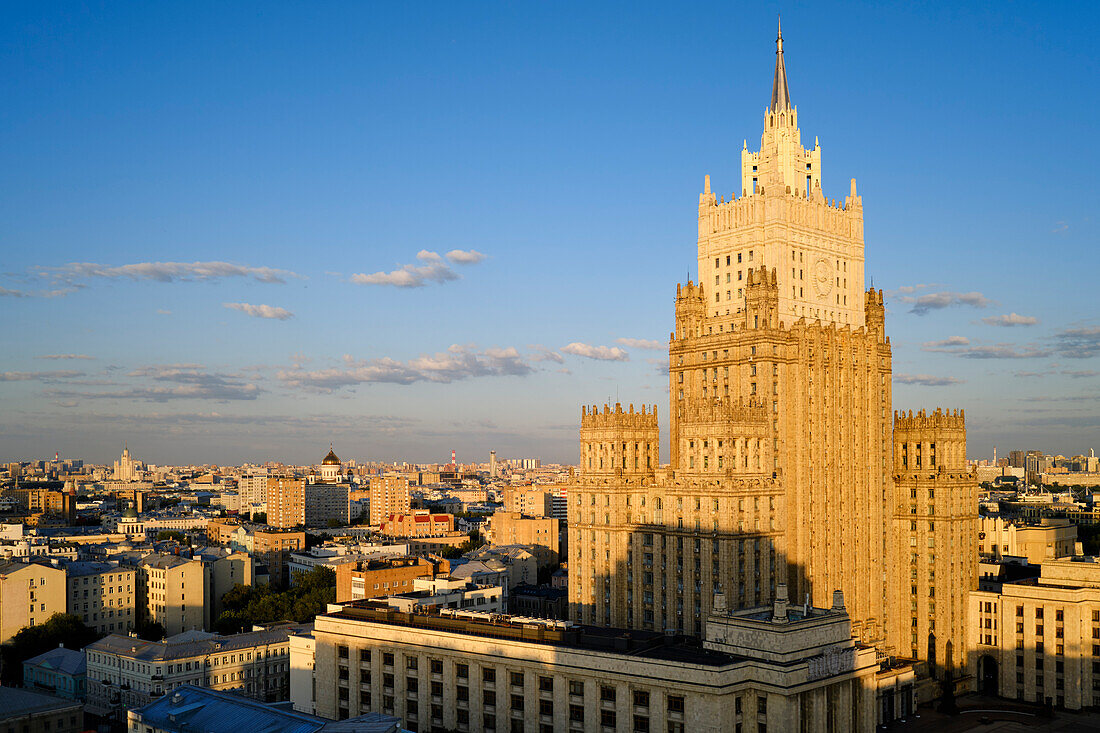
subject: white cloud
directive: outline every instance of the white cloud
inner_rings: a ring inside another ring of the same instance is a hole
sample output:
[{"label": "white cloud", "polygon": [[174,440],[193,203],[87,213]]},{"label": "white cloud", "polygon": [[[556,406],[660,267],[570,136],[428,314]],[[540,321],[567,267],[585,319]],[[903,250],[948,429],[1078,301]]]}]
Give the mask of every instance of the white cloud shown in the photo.
[{"label": "white cloud", "polygon": [[1025,316],[1013,312],[1004,315],[985,317],[979,320],[986,324],[994,326],[1007,327],[1036,325],[1039,321],[1037,317]]},{"label": "white cloud", "polygon": [[658,350],[666,348],[667,344],[662,343],[656,340],[622,337],[615,340],[618,344],[632,348],[651,350]]},{"label": "white cloud", "polygon": [[45,355],[41,355],[35,358],[47,360],[93,360],[97,357],[81,354],[47,354]]},{"label": "white cloud", "polygon": [[964,380],[946,376],[937,376],[922,374],[893,374],[893,382],[904,384],[926,386],[945,386],[964,383]]},{"label": "white cloud", "polygon": [[464,265],[476,264],[481,262],[486,259],[486,255],[473,249],[464,251],[465,250],[455,249],[446,253],[447,259],[454,263]]},{"label": "white cloud", "polygon": [[18,297],[16,298],[28,297],[27,293],[23,291],[10,289],[0,286],[0,297]]},{"label": "white cloud", "polygon": [[395,270],[388,272],[377,272],[369,274],[358,273],[351,276],[351,282],[364,285],[379,285],[406,288],[422,287],[431,282],[440,283],[456,280],[460,278],[443,259],[438,253],[422,250],[417,254],[417,258],[422,264],[406,264]]},{"label": "white cloud", "polygon": [[177,262],[145,262],[114,266],[92,263],[72,263],[59,267],[36,267],[38,274],[68,283],[86,279],[125,279],[168,283],[178,281],[203,281],[239,277],[249,278],[264,283],[285,283],[287,278],[297,278],[302,277],[294,272],[264,266],[256,267],[217,261],[200,261],[191,263]]},{"label": "white cloud", "polygon": [[157,308],[156,313],[160,315],[168,315],[172,314],[172,311],[167,309],[158,309]]},{"label": "white cloud", "polygon": [[611,361],[625,361],[629,360],[629,355],[624,349],[617,347],[599,346],[586,344],[579,342],[573,342],[559,349],[563,353],[574,355],[596,360]]},{"label": "white cloud", "polygon": [[227,302],[222,304],[224,307],[242,312],[250,316],[268,319],[287,320],[293,317],[293,313],[283,308],[262,304],[236,303]]},{"label": "white cloud", "polygon": [[424,381],[444,383],[485,376],[524,376],[534,371],[515,347],[475,350],[471,347],[455,344],[446,351],[430,355],[423,355],[405,362],[389,358],[380,358],[358,361],[346,356],[343,360],[345,366],[307,371],[298,366],[277,373],[277,378],[288,386],[328,392],[345,387],[368,383],[410,384]]}]

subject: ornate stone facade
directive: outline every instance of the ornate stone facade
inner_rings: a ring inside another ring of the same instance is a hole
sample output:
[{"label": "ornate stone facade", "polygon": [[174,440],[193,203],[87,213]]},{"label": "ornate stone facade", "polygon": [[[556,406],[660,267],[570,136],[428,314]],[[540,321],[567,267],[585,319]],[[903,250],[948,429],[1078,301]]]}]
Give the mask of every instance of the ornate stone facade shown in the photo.
[{"label": "ornate stone facade", "polygon": [[977,483],[966,467],[965,417],[963,411],[937,411],[894,415],[894,501],[892,507],[895,540],[890,547],[900,555],[890,563],[900,570],[888,586],[892,592],[891,614],[898,620],[891,625],[890,646],[899,654],[927,660],[933,668],[965,669],[967,662],[966,644],[968,592],[977,588]]},{"label": "ornate stone facade", "polygon": [[947,474],[895,481],[892,471],[892,354],[881,290],[864,290],[863,204],[853,181],[844,202],[828,201],[822,192],[821,148],[802,148],[796,108],[790,105],[780,38],[772,103],[766,112],[760,151],[742,153],[742,196],[715,197],[708,175],[698,208],[698,282],[676,286],[675,329],[669,341],[670,463],[660,467],[655,460],[658,435],[656,413],[608,406],[582,410],[580,472],[569,492],[570,617],[579,622],[700,634],[716,593],[722,593],[732,611],[766,604],[778,582],[787,583],[795,602],[828,607],[834,590],[843,591],[855,636],[892,653],[927,658],[929,646],[911,644],[909,566],[909,504],[902,524],[898,498],[915,480],[951,504],[935,505],[947,523],[936,537],[950,535],[951,549],[919,560],[918,572],[934,571],[940,579],[936,605],[917,602],[918,634],[944,629],[934,647],[936,660],[958,657],[944,646],[952,635],[961,654],[966,592],[974,586],[973,572],[960,569],[973,555],[974,482],[958,461],[965,461],[965,430],[961,425],[931,439],[952,455]]}]

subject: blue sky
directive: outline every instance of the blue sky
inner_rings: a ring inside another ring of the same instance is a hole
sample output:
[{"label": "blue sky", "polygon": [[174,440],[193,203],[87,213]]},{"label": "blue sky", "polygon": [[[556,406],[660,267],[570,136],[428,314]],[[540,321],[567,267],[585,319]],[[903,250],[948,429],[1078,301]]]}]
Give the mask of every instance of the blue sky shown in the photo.
[{"label": "blue sky", "polygon": [[676,282],[695,275],[695,209],[705,173],[720,193],[737,189],[741,141],[757,147],[774,66],[775,13],[783,10],[787,73],[805,141],[821,138],[825,195],[840,198],[856,176],[865,206],[867,272],[889,295],[887,327],[895,348],[895,408],[957,406],[967,409],[971,456],[1031,447],[1070,454],[1100,447],[1100,325],[1097,257],[1097,7],[1047,3],[957,4],[543,4],[21,3],[0,9],[0,337],[0,459],[67,455],[105,462],[127,441],[136,456],[151,462],[319,461],[331,440],[343,458],[429,461],[497,455],[574,461],[580,404],[618,399],[667,407],[666,378],[660,373]]}]

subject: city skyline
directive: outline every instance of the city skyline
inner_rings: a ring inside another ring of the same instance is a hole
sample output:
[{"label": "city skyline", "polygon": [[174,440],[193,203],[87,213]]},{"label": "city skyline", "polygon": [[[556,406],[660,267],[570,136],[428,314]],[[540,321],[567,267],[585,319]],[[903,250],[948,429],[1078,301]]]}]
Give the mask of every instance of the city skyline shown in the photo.
[{"label": "city skyline", "polygon": [[[284,8],[255,19],[220,16],[192,37],[203,17],[53,15],[9,18],[3,58],[24,72],[4,83],[17,103],[0,124],[13,144],[3,153],[7,258],[0,283],[9,349],[0,364],[5,459],[65,455],[106,462],[125,440],[149,463],[313,462],[330,440],[344,458],[445,462],[452,447],[469,460],[537,455],[549,462],[576,462],[577,404],[638,400],[659,405],[663,442],[668,440],[666,343],[678,272],[695,280],[692,206],[708,174],[717,193],[736,191],[742,139],[754,149],[769,91],[772,8],[736,16],[758,30],[740,50],[719,46],[723,23],[669,12],[628,18],[590,8],[566,18],[485,8],[473,17],[442,9],[430,18],[373,11],[356,20],[316,17],[317,33],[307,39]],[[1084,175],[1097,151],[1072,142],[1087,136],[1088,94],[1072,94],[1095,76],[1082,19],[1035,6],[1027,27],[996,11],[866,12],[855,27],[809,10],[788,12],[785,24],[787,70],[805,141],[820,137],[826,163],[824,195],[842,199],[853,177],[867,203],[867,282],[885,290],[894,352],[894,408],[956,404],[966,409],[971,459],[1012,448],[1083,454],[1100,442],[1100,325],[1089,308],[1087,244],[1096,239]],[[1057,290],[1036,282],[1035,249],[1055,254]],[[1004,63],[1020,54],[1034,60],[1025,70]],[[1065,98],[1080,99],[1081,113],[1065,111]]]}]

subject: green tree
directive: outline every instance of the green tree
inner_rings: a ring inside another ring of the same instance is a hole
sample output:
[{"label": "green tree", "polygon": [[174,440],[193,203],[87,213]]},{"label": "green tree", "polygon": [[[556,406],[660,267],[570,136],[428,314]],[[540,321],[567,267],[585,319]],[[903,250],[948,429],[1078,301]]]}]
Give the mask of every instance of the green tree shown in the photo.
[{"label": "green tree", "polygon": [[184,542],[186,538],[183,532],[168,530],[163,530],[158,533],[156,539],[159,541],[174,540],[180,543]]},{"label": "green tree", "polygon": [[281,592],[269,585],[261,586],[237,585],[223,596],[222,601],[224,610],[215,623],[215,629],[221,633],[236,633],[256,624],[284,621],[307,622],[325,611],[327,604],[335,602],[336,594],[336,573],[330,568],[319,566],[306,573],[295,573],[292,586]]},{"label": "green tree", "polygon": [[254,523],[261,524],[267,524],[267,512],[255,512],[251,514],[250,521]]},{"label": "green tree", "polygon": [[140,638],[147,641],[159,641],[165,638],[166,634],[166,630],[164,626],[158,622],[146,620],[137,624],[134,629]]},{"label": "green tree", "polygon": [[26,660],[57,647],[61,644],[73,649],[80,649],[102,637],[95,630],[88,627],[75,615],[55,613],[45,623],[24,627],[11,638],[8,643],[0,647],[0,682],[6,685],[21,684],[23,675],[22,663]]}]

